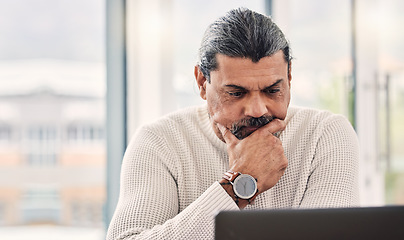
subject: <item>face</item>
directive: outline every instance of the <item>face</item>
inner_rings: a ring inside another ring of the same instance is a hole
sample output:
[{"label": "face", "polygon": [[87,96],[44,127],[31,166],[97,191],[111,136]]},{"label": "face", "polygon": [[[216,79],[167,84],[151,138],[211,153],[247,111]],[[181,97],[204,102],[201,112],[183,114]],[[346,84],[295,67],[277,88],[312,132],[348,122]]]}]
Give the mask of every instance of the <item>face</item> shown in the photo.
[{"label": "face", "polygon": [[285,119],[290,99],[290,86],[291,76],[282,51],[279,51],[271,56],[262,58],[259,62],[255,63],[247,58],[230,57],[220,54],[216,55],[218,66],[217,70],[211,71],[210,76],[211,80],[209,84],[197,66],[195,69],[195,75],[200,92],[201,97],[207,101],[208,110],[213,128],[219,138],[223,140],[223,137],[217,127],[217,122],[228,128],[237,138],[242,139],[249,135],[260,127],[268,123],[274,118]]}]

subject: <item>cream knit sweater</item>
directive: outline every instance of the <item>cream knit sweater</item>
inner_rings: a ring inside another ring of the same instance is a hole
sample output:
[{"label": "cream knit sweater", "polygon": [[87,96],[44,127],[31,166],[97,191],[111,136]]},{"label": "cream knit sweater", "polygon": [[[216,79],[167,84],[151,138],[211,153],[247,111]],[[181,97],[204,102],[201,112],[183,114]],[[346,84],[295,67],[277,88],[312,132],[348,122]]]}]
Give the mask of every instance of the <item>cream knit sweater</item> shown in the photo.
[{"label": "cream knit sweater", "polygon": [[[218,182],[229,168],[226,146],[215,134],[211,126],[205,105],[178,111],[139,129],[130,143],[125,154],[122,167],[120,198],[108,231],[107,239],[214,239],[214,217],[221,210],[238,210],[238,207]],[[347,120],[342,116],[316,110],[290,107],[286,120],[287,126],[280,136],[289,164],[285,173],[278,183],[271,189],[258,195],[253,205],[249,205],[245,209],[311,208],[322,207],[346,207],[358,205],[358,145],[355,132]]]}]

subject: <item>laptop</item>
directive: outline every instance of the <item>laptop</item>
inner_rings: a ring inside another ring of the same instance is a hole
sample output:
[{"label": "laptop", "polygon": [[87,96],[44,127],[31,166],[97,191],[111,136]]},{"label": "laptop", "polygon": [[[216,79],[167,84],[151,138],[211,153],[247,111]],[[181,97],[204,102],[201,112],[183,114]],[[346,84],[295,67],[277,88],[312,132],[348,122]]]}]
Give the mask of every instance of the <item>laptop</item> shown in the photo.
[{"label": "laptop", "polygon": [[385,207],[345,208],[309,209],[259,210],[225,211],[221,212],[215,217],[215,240],[267,239],[280,240],[286,239],[337,240],[342,240],[353,239],[357,240],[390,239],[404,239],[404,206],[387,206]]}]

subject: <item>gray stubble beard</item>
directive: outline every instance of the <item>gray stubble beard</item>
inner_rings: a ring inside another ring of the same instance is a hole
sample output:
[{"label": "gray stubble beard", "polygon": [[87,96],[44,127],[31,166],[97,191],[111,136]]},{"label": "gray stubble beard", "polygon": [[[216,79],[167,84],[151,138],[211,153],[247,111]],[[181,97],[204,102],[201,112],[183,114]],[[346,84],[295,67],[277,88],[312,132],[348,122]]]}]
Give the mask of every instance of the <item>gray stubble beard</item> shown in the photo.
[{"label": "gray stubble beard", "polygon": [[262,116],[258,118],[251,117],[242,119],[232,124],[230,131],[234,136],[240,140],[241,140],[247,137],[254,132],[250,131],[245,131],[246,126],[247,127],[257,127],[259,128],[269,123],[275,119],[275,117],[271,116]]}]

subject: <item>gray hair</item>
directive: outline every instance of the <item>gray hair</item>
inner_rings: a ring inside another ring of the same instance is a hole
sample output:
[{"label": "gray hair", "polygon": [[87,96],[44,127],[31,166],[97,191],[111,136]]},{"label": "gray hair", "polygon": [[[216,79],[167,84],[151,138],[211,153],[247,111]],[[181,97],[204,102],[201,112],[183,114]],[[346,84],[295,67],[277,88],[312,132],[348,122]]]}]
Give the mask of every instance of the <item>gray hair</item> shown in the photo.
[{"label": "gray hair", "polygon": [[258,62],[261,58],[273,55],[280,50],[283,50],[285,60],[288,64],[288,72],[292,57],[290,53],[289,44],[284,35],[277,25],[273,22],[271,18],[245,8],[239,8],[230,11],[224,16],[212,23],[207,29],[202,40],[201,46],[199,50],[199,55],[198,66],[210,84],[210,72],[217,69],[216,53],[218,53],[233,57],[249,58],[254,62]]}]

